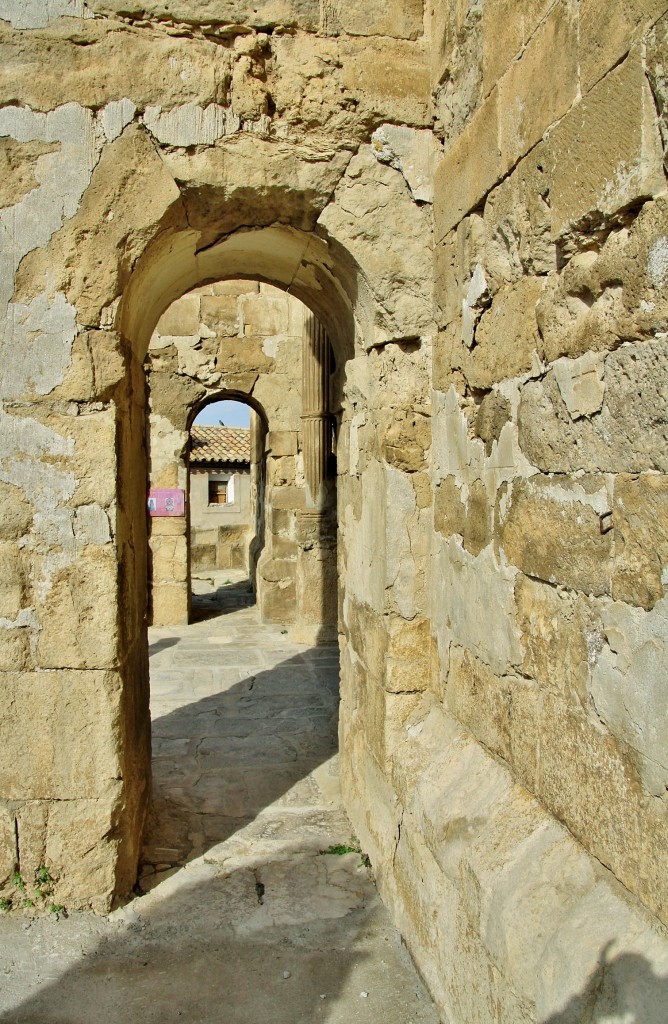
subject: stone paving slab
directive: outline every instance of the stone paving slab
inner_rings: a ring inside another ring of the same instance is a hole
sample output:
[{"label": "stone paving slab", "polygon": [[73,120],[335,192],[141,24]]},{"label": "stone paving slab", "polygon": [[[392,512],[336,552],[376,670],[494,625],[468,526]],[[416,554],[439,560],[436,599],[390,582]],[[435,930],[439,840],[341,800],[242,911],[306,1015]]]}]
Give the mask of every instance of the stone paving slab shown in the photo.
[{"label": "stone paving slab", "polygon": [[181,629],[151,630],[150,650],[153,733],[153,796],[146,830],[140,885],[143,894],[104,919],[88,914],[33,919],[13,914],[0,918],[0,1024],[307,1024],[318,1020],[330,1024],[437,1024],[439,1018],[377,895],[370,870],[360,852],[334,853],[331,848],[356,845],[341,802],[337,770],[337,690],[338,654],[336,648],[308,648],[289,643],[279,627],[261,627],[242,580],[228,572],[233,598],[216,579],[196,583],[207,617]]}]

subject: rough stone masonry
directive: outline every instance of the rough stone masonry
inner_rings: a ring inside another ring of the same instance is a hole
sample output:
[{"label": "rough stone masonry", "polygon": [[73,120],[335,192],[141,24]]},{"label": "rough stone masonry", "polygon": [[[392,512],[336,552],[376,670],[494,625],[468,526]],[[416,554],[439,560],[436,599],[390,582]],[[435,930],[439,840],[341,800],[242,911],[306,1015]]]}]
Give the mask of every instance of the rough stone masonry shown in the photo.
[{"label": "rough stone masonry", "polygon": [[[144,361],[159,318],[182,296],[218,282],[242,278],[274,285],[304,303],[327,331],[334,356],[329,401],[336,437],[342,770],[346,805],[375,869],[380,891],[444,1017],[453,1024],[581,1021],[608,1018],[655,1021],[668,984],[667,654],[668,634],[668,199],[667,194],[668,12],[665,0],[388,0],[201,0],[3,0],[0,4],[0,268],[2,409],[0,427],[0,877],[51,865],[59,903],[105,910],[134,884],[150,775],[147,663],[147,405]],[[240,341],[213,371],[228,375],[248,353]],[[305,436],[297,424],[287,453],[298,460]]]}]

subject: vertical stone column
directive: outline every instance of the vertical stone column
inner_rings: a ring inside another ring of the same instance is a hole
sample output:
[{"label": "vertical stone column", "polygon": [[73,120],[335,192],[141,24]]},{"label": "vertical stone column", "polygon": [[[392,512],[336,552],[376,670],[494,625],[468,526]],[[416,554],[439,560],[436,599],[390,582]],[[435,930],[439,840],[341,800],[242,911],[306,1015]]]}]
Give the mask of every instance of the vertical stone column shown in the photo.
[{"label": "vertical stone column", "polygon": [[331,448],[331,420],[329,408],[329,382],[331,366],[331,351],[327,333],[315,316],[306,310],[305,315],[302,350],[302,446],[306,487],[306,507],[298,513],[297,522],[298,553],[296,586],[297,602],[297,623],[292,633],[302,642],[328,642],[336,639],[337,590],[335,493],[328,476]]},{"label": "vertical stone column", "polygon": [[314,315],[307,311],[305,317],[302,350],[302,417],[304,471],[308,489],[307,500],[309,507],[321,509],[326,501],[325,484],[331,447],[331,428],[329,408],[329,381],[331,361],[329,340],[326,331]]}]

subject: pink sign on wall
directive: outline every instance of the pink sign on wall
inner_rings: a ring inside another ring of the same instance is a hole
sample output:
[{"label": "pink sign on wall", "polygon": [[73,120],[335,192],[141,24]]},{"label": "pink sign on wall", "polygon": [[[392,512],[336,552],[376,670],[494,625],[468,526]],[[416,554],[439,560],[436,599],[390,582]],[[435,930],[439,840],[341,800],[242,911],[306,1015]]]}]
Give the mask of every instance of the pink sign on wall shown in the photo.
[{"label": "pink sign on wall", "polygon": [[168,517],[170,516],[181,517],[185,515],[185,497],[183,489],[150,489],[148,495],[148,509],[150,517]]}]

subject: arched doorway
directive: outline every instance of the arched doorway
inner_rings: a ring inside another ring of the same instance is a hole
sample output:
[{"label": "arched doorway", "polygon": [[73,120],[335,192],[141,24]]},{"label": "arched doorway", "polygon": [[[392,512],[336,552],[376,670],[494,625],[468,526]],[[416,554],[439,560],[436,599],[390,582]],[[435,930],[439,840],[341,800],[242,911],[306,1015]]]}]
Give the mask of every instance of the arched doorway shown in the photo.
[{"label": "arched doorway", "polygon": [[[336,523],[333,397],[333,361],[327,333],[298,298],[267,283],[233,279],[197,287],[172,302],[163,313],[151,335],[144,365],[147,380],[150,511],[149,571],[150,621],[155,625],[180,624],[191,617],[191,576],[197,569],[247,568],[263,621],[285,624],[295,638],[309,642],[326,642],[336,638]],[[226,464],[204,440],[213,441],[216,429],[223,438],[228,428],[213,425],[194,442],[193,425],[211,401],[239,399],[250,412],[248,435],[237,438],[248,446],[246,476],[239,472],[238,453],[228,452]],[[183,515],[170,518],[162,509],[161,496],[172,489]],[[248,523],[241,523],[241,506],[234,501],[246,494]]]}]

